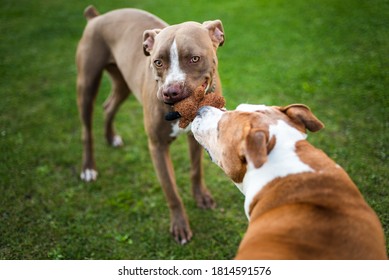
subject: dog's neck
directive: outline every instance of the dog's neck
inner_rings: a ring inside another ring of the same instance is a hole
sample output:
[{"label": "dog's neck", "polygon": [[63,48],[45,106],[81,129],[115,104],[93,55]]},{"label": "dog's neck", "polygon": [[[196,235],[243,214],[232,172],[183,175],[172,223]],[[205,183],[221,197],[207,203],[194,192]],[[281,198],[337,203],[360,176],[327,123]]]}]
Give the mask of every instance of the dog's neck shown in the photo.
[{"label": "dog's neck", "polygon": [[315,171],[310,166],[301,161],[296,152],[296,143],[306,139],[306,134],[287,124],[286,122],[280,120],[276,124],[269,125],[269,139],[274,136],[276,140],[275,146],[268,155],[267,161],[260,168],[255,168],[253,164],[249,162],[245,176],[242,183],[236,184],[245,196],[245,204],[244,206],[247,217],[249,218],[250,205],[254,197],[263,187],[276,178],[285,177],[289,175]]}]

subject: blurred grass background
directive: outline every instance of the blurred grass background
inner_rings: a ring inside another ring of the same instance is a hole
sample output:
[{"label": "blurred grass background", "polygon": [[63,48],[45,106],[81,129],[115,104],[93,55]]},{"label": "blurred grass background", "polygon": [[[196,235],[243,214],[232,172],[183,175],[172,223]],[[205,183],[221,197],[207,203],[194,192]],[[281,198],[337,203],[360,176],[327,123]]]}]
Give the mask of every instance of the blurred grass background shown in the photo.
[{"label": "blurred grass background", "polygon": [[142,119],[142,109],[133,96],[124,104],[117,117],[117,127],[127,146],[118,150],[107,147],[103,138],[101,105],[109,92],[109,80],[104,76],[95,111],[95,145],[99,176],[98,182],[87,184],[79,180],[81,156],[80,126],[76,104],[75,82],[76,70],[74,61],[75,49],[86,22],[81,13],[87,5],[94,4],[101,13],[117,8],[132,7],[148,10],[171,24],[189,20],[202,21],[220,18],[224,24],[226,43],[218,52],[220,73],[228,108],[233,109],[240,103],[279,105],[305,102],[326,125],[325,131],[310,135],[310,141],[327,153],[348,171],[369,203],[379,215],[389,239],[389,178],[388,174],[389,120],[388,76],[389,64],[389,0],[356,1],[314,0],[212,1],[199,0],[181,1],[124,0],[102,1],[0,0],[0,255],[0,259],[231,259],[248,224],[243,211],[243,198],[240,193],[218,168],[205,158],[206,181],[218,204],[216,210],[204,211],[197,208],[190,192],[186,137],[179,138],[172,147],[177,179],[194,234],[193,240],[187,246],[177,246],[169,234],[169,213],[149,157]]}]

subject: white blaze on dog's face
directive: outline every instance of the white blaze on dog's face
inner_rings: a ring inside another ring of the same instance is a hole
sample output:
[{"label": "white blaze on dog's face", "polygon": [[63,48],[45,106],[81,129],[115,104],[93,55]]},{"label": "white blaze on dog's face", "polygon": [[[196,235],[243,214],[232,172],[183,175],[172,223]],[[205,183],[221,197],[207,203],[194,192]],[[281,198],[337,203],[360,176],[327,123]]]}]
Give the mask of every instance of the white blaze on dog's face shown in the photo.
[{"label": "white blaze on dog's face", "polygon": [[[199,110],[198,115],[192,123],[192,131],[196,139],[208,152],[213,161],[223,169],[227,176],[231,178],[238,187],[242,183],[248,168],[255,169],[261,168],[268,159],[268,155],[278,142],[282,147],[282,143],[288,143],[288,135],[296,139],[292,141],[305,138],[306,129],[312,131],[316,131],[322,128],[323,124],[317,119],[305,105],[295,104],[284,107],[272,107],[261,105],[242,105],[238,107],[236,111],[224,111],[211,107],[204,107]],[[284,139],[277,139],[277,135]]]},{"label": "white blaze on dog's face", "polygon": [[213,80],[217,67],[216,49],[224,43],[224,36],[222,24],[219,20],[201,23],[190,22],[169,26],[161,30],[148,30],[144,32],[144,53],[151,57],[151,66],[154,72],[159,88],[157,95],[158,99],[168,104],[173,104],[182,100],[191,95],[197,87],[203,86],[206,91],[212,86]]},{"label": "white blaze on dog's face", "polygon": [[225,112],[221,110],[208,106],[200,108],[196,117],[191,125],[191,129],[193,134],[195,138],[204,148],[206,150],[212,161],[222,168],[222,162],[221,164],[222,154],[222,149],[215,149],[219,144],[218,125],[221,118]]}]

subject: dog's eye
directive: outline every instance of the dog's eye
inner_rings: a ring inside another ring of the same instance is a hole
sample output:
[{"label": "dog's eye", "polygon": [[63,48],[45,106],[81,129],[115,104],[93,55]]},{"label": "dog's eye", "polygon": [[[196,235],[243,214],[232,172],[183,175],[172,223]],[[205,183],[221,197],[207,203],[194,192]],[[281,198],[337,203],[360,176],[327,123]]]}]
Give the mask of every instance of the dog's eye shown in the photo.
[{"label": "dog's eye", "polygon": [[154,60],[154,64],[157,68],[161,68],[163,66],[163,62],[161,60],[157,59],[158,60]]},{"label": "dog's eye", "polygon": [[192,57],[191,58],[190,63],[198,63],[200,61],[200,57],[198,56],[194,56]]}]

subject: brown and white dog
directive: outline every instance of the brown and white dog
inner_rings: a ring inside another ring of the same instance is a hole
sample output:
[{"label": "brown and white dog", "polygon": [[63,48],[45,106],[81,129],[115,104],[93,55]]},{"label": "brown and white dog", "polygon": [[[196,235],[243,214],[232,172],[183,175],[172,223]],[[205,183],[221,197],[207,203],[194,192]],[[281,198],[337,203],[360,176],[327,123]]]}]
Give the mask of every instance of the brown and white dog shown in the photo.
[{"label": "brown and white dog", "polygon": [[237,259],[387,259],[383,229],[377,216],[364,200],[358,189],[343,169],[333,161],[322,151],[314,147],[306,141],[306,130],[317,131],[324,126],[305,105],[296,104],[285,107],[270,107],[262,105],[241,105],[234,111],[224,111],[211,107],[202,107],[192,124],[192,130],[196,139],[208,152],[213,161],[229,176],[245,196],[245,211],[249,219],[249,226],[236,255]]},{"label": "brown and white dog", "polygon": [[[83,12],[88,21],[78,46],[76,58],[78,73],[77,79],[78,105],[83,128],[83,158],[81,178],[86,181],[96,180],[97,174],[93,151],[92,124],[92,112],[100,81],[104,70],[108,72],[112,81],[112,92],[104,105],[105,119],[105,137],[111,146],[122,146],[122,138],[114,132],[113,123],[114,117],[121,104],[132,92],[143,106],[145,130],[148,136],[149,149],[157,175],[165,194],[171,214],[171,232],[177,242],[183,244],[191,240],[192,234],[182,201],[177,191],[173,167],[169,153],[169,145],[181,132],[176,123],[167,122],[164,118],[173,104],[191,95],[196,88],[203,86],[207,93],[221,94],[221,86],[217,69],[216,49],[224,43],[223,27],[220,20],[209,21],[202,23],[190,22],[169,26],[164,21],[149,13],[135,9],[120,9],[100,15],[92,5]],[[188,136],[191,160],[191,169],[192,191],[199,208],[213,208],[215,203],[203,180],[201,163],[202,155],[202,148],[191,135]]]}]

